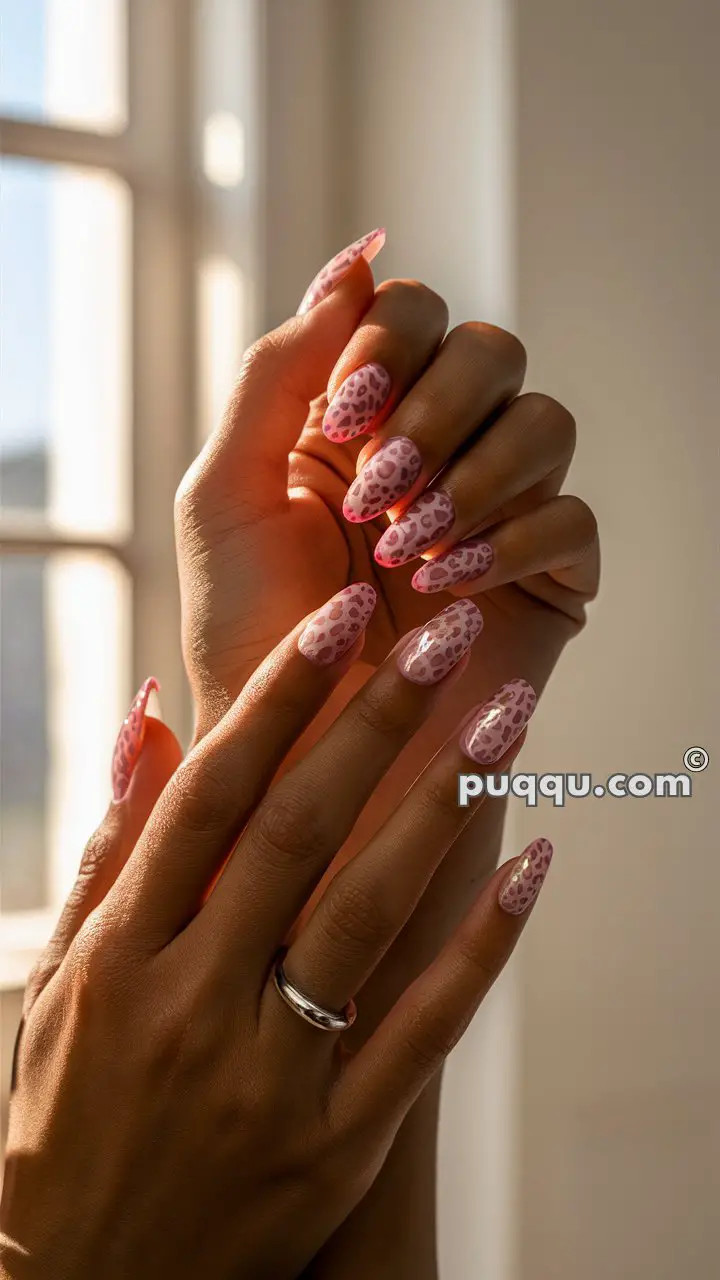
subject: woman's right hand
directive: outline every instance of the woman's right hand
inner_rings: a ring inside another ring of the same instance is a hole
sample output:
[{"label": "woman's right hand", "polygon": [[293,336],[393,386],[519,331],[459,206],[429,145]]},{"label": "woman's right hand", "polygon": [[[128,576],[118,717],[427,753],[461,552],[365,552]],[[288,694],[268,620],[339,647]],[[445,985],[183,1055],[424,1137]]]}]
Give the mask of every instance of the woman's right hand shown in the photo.
[{"label": "woman's right hand", "polygon": [[458,602],[403,640],[334,722],[328,733],[273,786],[280,763],[360,653],[375,594],[368,585],[348,587],[273,650],[220,722],[167,779],[167,744],[148,732],[138,760],[163,750],[156,803],[129,856],[118,854],[129,815],[137,812],[142,767],[137,768],[144,704],[135,708],[100,852],[56,935],[52,964],[40,964],[17,1053],[1,1223],[2,1262],[12,1280],[296,1277],[372,1185],[406,1112],[453,1047],[514,947],[552,856],[547,841],[535,841],[514,866],[501,868],[459,928],[354,1057],[344,1052],[343,1035],[306,1022],[285,1002],[273,980],[279,949],[285,947],[284,970],[291,984],[327,1010],[342,1010],[355,998],[410,916],[443,857],[477,810],[457,806],[457,773],[507,769],[534,706],[534,693],[521,679],[501,689],[434,758],[375,838],[318,893],[320,883],[371,793],[408,741],[463,672],[481,615],[470,601]]}]

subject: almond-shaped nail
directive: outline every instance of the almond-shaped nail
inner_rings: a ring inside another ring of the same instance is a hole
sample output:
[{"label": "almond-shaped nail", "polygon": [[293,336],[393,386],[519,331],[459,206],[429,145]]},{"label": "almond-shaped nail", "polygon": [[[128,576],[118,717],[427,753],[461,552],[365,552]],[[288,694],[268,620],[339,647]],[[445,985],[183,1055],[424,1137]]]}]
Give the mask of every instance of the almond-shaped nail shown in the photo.
[{"label": "almond-shaped nail", "polygon": [[386,235],[384,227],[376,229],[354,242],[332,258],[320,271],[309,286],[300,304],[297,314],[304,315],[331,293],[334,288],[347,273],[360,256],[364,257],[369,264],[384,246]]},{"label": "almond-shaped nail", "polygon": [[386,530],[375,548],[374,559],[385,568],[399,567],[436,543],[452,526],[455,520],[454,506],[449,496],[440,490],[434,490],[423,494],[403,515]]},{"label": "almond-shaped nail", "polygon": [[502,885],[498,897],[499,906],[510,915],[521,915],[530,907],[537,897],[544,882],[553,854],[553,847],[547,838],[538,838],[530,844],[518,858],[509,876]]},{"label": "almond-shaped nail", "polygon": [[323,431],[327,438],[336,443],[343,443],[370,430],[388,399],[391,388],[390,374],[378,363],[367,363],[347,377],[328,405],[323,422]]},{"label": "almond-shaped nail", "polygon": [[535,710],[537,698],[532,686],[524,679],[515,679],[502,686],[492,698],[482,706],[464,730],[461,739],[461,748],[472,760],[485,765],[493,764],[505,753],[520,734]]},{"label": "almond-shaped nail", "polygon": [[377,592],[367,583],[357,583],[343,589],[334,596],[314,615],[299,638],[298,649],[310,661],[318,665],[328,665],[338,660],[354,643],[367,626],[375,607]]},{"label": "almond-shaped nail", "polygon": [[493,550],[490,544],[478,537],[462,542],[436,558],[426,562],[415,573],[412,580],[412,587],[420,593],[434,593],[458,584],[471,581],[484,575],[489,569],[493,561]]},{"label": "almond-shaped nail", "polygon": [[473,602],[467,599],[457,601],[448,606],[427,623],[412,639],[398,656],[398,667],[403,676],[414,683],[425,685],[433,684],[441,679],[454,667],[482,630],[483,620],[481,612]]},{"label": "almond-shaped nail", "polygon": [[155,677],[150,677],[143,683],[134,700],[118,734],[113,753],[111,772],[113,799],[117,802],[121,801],[126,794],[139,757],[145,734],[147,705],[152,691],[159,691],[159,685]]},{"label": "almond-shaped nail", "polygon": [[417,448],[408,437],[390,437],[362,469],[346,495],[343,505],[343,513],[348,522],[359,523],[372,519],[388,510],[411,489],[422,469],[422,458]]}]

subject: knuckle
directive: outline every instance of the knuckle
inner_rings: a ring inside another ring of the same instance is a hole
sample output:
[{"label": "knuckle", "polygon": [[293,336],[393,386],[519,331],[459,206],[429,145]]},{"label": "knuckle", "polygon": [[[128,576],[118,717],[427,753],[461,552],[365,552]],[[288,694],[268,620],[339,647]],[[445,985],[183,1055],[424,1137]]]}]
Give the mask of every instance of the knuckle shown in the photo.
[{"label": "knuckle", "polygon": [[466,343],[471,353],[476,353],[480,348],[485,363],[489,360],[498,367],[510,369],[515,376],[523,376],[527,365],[527,355],[525,347],[519,338],[508,331],[487,323],[476,321],[467,321],[456,327],[450,335],[454,342]]},{"label": "knuckle", "polygon": [[256,813],[250,831],[252,842],[259,850],[263,860],[282,866],[288,863],[295,865],[305,863],[312,866],[332,851],[320,801],[309,803],[306,797],[290,787],[280,784]]},{"label": "knuckle", "polygon": [[318,915],[318,924],[325,942],[331,951],[354,955],[384,945],[394,934],[394,923],[391,915],[381,896],[357,878],[341,873],[322,900],[322,907]]},{"label": "knuckle", "polygon": [[528,392],[518,398],[517,405],[532,423],[534,430],[546,433],[551,440],[560,442],[562,446],[572,452],[575,446],[577,430],[574,416],[565,406],[551,396],[538,392]]},{"label": "knuckle", "polygon": [[379,286],[377,292],[378,296],[420,313],[426,322],[431,322],[443,331],[447,326],[449,315],[448,305],[444,298],[423,282],[412,278],[384,282]]},{"label": "knuckle", "polygon": [[557,500],[561,505],[566,520],[573,530],[573,542],[580,548],[584,550],[590,547],[596,540],[598,536],[598,526],[595,514],[585,501],[575,495],[560,495]]},{"label": "knuckle", "polygon": [[443,824],[447,822],[452,828],[459,830],[464,824],[463,810],[459,809],[457,801],[457,778],[454,773],[449,776],[430,776],[422,784],[421,799],[426,811],[431,818],[435,820],[439,817]]},{"label": "knuckle", "polygon": [[166,791],[164,806],[172,813],[186,835],[193,836],[224,828],[230,815],[238,805],[228,780],[227,774],[213,754],[208,752],[201,756],[190,756],[179,765]]},{"label": "knuckle", "polygon": [[415,1025],[407,1031],[405,1042],[407,1052],[414,1069],[424,1076],[433,1074],[445,1060],[454,1044],[446,1026],[440,1018],[435,1018],[422,1025]]},{"label": "knuckle", "polygon": [[398,699],[381,690],[370,687],[364,691],[355,708],[355,714],[361,726],[375,736],[391,743],[403,741],[413,726],[407,707]]}]

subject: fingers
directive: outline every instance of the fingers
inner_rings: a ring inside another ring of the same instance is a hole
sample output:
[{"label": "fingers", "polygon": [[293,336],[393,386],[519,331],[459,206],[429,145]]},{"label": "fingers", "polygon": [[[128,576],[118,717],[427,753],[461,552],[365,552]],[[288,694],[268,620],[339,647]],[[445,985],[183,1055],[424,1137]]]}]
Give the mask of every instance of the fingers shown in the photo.
[{"label": "fingers", "polygon": [[518,681],[518,698],[509,704],[506,740],[499,731],[502,704],[496,697],[475,711],[452,740],[436,755],[386,824],[371,841],[328,885],[312,916],[290,948],[285,961],[285,970],[292,983],[326,1008],[342,1009],[360,990],[408,920],[435,871],[478,808],[458,804],[458,774],[467,772],[471,749],[476,750],[490,721],[501,756],[492,771],[505,773],[521,747],[525,728],[536,704],[535,695],[526,683]]},{"label": "fingers", "polygon": [[[571,461],[575,445],[575,426],[573,418],[565,408],[549,397],[534,394],[518,397],[504,414],[456,460],[450,463],[440,478],[386,530],[375,548],[375,561],[389,569],[406,563],[431,546],[438,555],[495,520],[514,500],[538,486],[549,476],[555,477],[558,489]],[[441,529],[438,520],[445,521]]]},{"label": "fingers", "polygon": [[514,861],[499,870],[432,965],[412,984],[369,1041],[348,1066],[339,1090],[338,1105],[352,1107],[358,1125],[397,1124],[462,1036],[474,1014],[511,955],[544,882],[553,853],[549,840],[538,838]]},{"label": "fingers", "polygon": [[[449,334],[432,364],[410,391],[358,459],[358,476],[346,495],[342,512],[349,521],[358,523],[370,520],[401,502],[405,505],[430,482],[467,443],[489,416],[519,392],[524,377],[526,360],[523,346],[513,335],[492,326],[473,323],[461,325]],[[423,526],[432,538],[417,548],[418,552],[434,542],[451,527],[454,517],[449,500],[440,500],[432,507],[432,524]]]},{"label": "fingers", "polygon": [[238,380],[224,419],[182,481],[177,497],[178,521],[184,520],[190,508],[195,517],[213,518],[220,511],[246,512],[254,518],[287,502],[287,457],[301,434],[311,400],[325,392],[329,375],[374,296],[373,278],[368,264],[384,242],[384,232],[376,231],[351,246],[324,268],[309,290],[297,315],[258,341],[247,351]]},{"label": "fingers", "polygon": [[[62,962],[74,938],[91,912],[104,900],[138,841],[160,795],[182,758],[182,750],[173,733],[161,721],[145,715],[147,681],[134,703],[119,736],[113,761],[113,780],[116,791],[122,789],[122,795],[111,804],[102,822],[85,847],[75,883],[50,941],[33,972],[26,988],[26,1009],[32,1004]],[[131,720],[135,730],[135,741],[128,742],[128,724]],[[142,708],[142,728],[137,715],[139,703]],[[131,754],[134,760],[132,770],[128,768]]]},{"label": "fingers", "polygon": [[468,540],[426,562],[413,576],[413,587],[422,592],[449,590],[460,597],[492,589],[504,583],[521,582],[535,575],[549,574],[565,587],[589,597],[596,593],[598,577],[597,526],[593,513],[582,500],[572,495],[559,495],[532,510],[499,524],[485,534]]},{"label": "fingers", "polygon": [[156,950],[165,945],[197,911],[202,900],[287,753],[323,705],[361,650],[363,633],[375,605],[375,591],[366,584],[356,584],[341,591],[282,642],[257,669],[226,716],[187,756],[168,783],[134,852],[104,904],[109,928],[114,924],[143,949]]},{"label": "fingers", "polygon": [[278,782],[255,812],[198,925],[216,945],[223,965],[229,952],[250,948],[268,955],[280,945],[348,835],[374,789],[405,746],[436,705],[447,684],[460,674],[460,664],[483,625],[479,610],[468,600],[451,605],[398,647],[346,707],[321,740]]},{"label": "fingers", "polygon": [[328,383],[328,405],[323,422],[323,432],[333,443],[342,443],[379,428],[423,371],[444,337],[448,316],[447,304],[437,294],[418,282],[394,280],[379,286],[373,302],[338,361]]}]

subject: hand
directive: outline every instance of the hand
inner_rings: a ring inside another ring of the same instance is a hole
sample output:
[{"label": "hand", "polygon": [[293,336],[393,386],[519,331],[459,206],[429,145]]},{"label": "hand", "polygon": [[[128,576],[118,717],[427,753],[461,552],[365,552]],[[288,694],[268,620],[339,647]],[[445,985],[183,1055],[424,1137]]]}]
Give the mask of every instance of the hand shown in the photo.
[{"label": "hand", "polygon": [[352,1003],[413,911],[438,865],[470,818],[455,802],[457,772],[472,760],[508,768],[535,700],[522,681],[502,693],[491,709],[475,709],[402,801],[393,817],[331,885],[302,929],[296,920],[377,783],[443,696],[460,680],[481,621],[473,604],[461,602],[386,660],[319,743],[275,785],[270,784],[287,752],[358,658],[374,602],[373,589],[359,584],[343,592],[285,640],[258,669],[229,712],[177,768],[178,745],[163,725],[145,717],[148,686],[144,686],[120,736],[114,776],[116,801],[87,851],[76,891],[30,986],[18,1054],[1,1213],[3,1274],[14,1280],[194,1276],[281,1280],[298,1274],[372,1185],[408,1109],[449,1052],[509,956],[543,882],[553,850],[542,839],[494,877],[450,941],[354,1057],[344,1054],[341,1035],[311,1026],[286,1005],[273,980],[277,951],[293,932],[283,969],[291,983],[330,1011]]},{"label": "hand", "polygon": [[[365,662],[376,666],[403,631],[423,623],[437,606],[461,594],[481,594],[486,626],[483,645],[458,695],[484,696],[518,670],[541,688],[564,643],[582,624],[585,604],[597,588],[598,558],[594,517],[581,499],[558,496],[573,455],[576,434],[571,414],[553,400],[536,394],[519,396],[525,369],[525,352],[516,337],[485,324],[463,324],[444,338],[448,311],[442,299],[418,282],[389,281],[375,293],[365,257],[376,251],[383,237],[368,237],[354,246],[308,295],[303,312],[250,349],[225,420],[184,480],[177,502],[178,555],[183,596],[185,651],[201,733],[216,722],[258,662],[297,619],[344,584],[363,577],[378,588],[380,603],[368,634]],[[407,537],[415,517],[405,516],[384,536],[387,506],[397,518],[421,495],[427,536]],[[392,474],[391,493],[362,499],[383,458]],[[371,425],[375,434],[360,455],[361,436],[334,442]],[[439,558],[413,579],[419,551]],[[404,564],[390,543],[400,532]],[[461,542],[460,558],[441,554]],[[405,442],[380,451],[389,436]],[[434,600],[424,593],[443,587]]]}]

